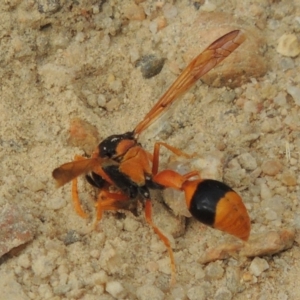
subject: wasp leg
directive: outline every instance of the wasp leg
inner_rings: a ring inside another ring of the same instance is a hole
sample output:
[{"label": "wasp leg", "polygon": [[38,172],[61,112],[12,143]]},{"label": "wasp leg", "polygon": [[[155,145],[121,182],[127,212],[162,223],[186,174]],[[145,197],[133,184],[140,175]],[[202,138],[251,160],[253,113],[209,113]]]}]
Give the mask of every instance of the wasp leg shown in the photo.
[{"label": "wasp leg", "polygon": [[130,202],[127,200],[129,200],[128,196],[121,193],[117,193],[117,192],[113,193],[106,190],[101,190],[98,196],[96,205],[97,209],[96,222],[100,221],[102,219],[103,211],[114,210],[125,209],[128,205],[128,203],[124,203],[124,201]]},{"label": "wasp leg", "polygon": [[176,281],[175,275],[176,273],[175,263],[173,251],[171,247],[169,239],[163,234],[157,226],[153,223],[152,218],[152,205],[151,200],[147,199],[145,203],[145,218],[148,224],[152,227],[154,231],[163,242],[165,245],[168,251],[170,259],[171,265],[171,285],[174,285]]},{"label": "wasp leg", "polygon": [[163,142],[156,142],[154,146],[153,156],[152,173],[154,175],[158,174],[159,158],[160,147],[163,146],[173,153],[178,156],[182,156],[188,158],[192,158],[197,154],[193,154],[191,155],[186,153],[180,150],[179,149],[168,144]]},{"label": "wasp leg", "polygon": [[78,182],[77,178],[74,178],[72,181],[72,195],[73,205],[75,210],[77,214],[83,218],[87,218],[87,215],[83,210],[81,206],[80,200],[78,195],[78,191],[77,182]]},{"label": "wasp leg", "polygon": [[[72,180],[72,195],[73,205],[75,210],[77,214],[83,218],[87,218],[87,214],[83,211],[80,201],[78,193],[78,185],[77,187],[78,182],[77,177]],[[85,157],[79,155],[75,155],[74,160],[75,161],[84,160],[87,158],[83,158]]]},{"label": "wasp leg", "polygon": [[[152,178],[154,182],[159,184],[166,188],[173,188],[179,190],[184,190],[183,185],[185,183],[189,183],[195,181],[199,182],[201,179],[200,175],[198,171],[192,171],[184,175],[182,175],[173,170],[164,170],[156,174]],[[193,177],[198,177],[198,179],[189,181],[188,180]]]}]

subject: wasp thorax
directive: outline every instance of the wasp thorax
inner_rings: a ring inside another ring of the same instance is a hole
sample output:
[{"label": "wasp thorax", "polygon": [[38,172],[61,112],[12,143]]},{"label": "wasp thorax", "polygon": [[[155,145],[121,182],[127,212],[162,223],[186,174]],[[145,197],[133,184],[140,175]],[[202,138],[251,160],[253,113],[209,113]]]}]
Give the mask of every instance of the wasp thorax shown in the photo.
[{"label": "wasp thorax", "polygon": [[112,158],[125,154],[127,150],[136,144],[136,140],[134,138],[134,133],[132,132],[128,132],[124,134],[114,135],[112,135],[103,140],[98,146],[99,152],[99,156],[103,158],[105,157]]}]

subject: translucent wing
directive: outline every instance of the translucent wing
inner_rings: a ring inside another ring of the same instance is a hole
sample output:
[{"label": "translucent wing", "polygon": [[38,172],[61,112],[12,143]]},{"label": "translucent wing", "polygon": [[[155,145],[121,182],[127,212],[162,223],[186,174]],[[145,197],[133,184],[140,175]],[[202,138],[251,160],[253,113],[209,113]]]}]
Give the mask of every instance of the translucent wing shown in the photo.
[{"label": "translucent wing", "polygon": [[221,37],[214,42],[195,58],[191,62],[184,70],[171,86],[155,105],[147,114],[143,120],[136,127],[134,131],[136,137],[150,125],[155,120],[161,115],[166,112],[170,105],[192,86],[198,79],[218,64],[234,51],[238,47],[243,43],[246,37],[243,32],[239,30],[235,30]]}]

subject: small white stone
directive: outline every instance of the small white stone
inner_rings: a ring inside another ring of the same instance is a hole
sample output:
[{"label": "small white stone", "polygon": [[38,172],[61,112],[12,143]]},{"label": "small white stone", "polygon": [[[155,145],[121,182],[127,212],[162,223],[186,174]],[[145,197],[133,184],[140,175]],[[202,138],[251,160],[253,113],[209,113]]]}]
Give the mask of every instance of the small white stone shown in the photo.
[{"label": "small white stone", "polygon": [[221,287],[216,291],[215,298],[213,299],[218,300],[231,300],[232,298],[232,294],[230,290],[227,287],[223,286],[225,287]]},{"label": "small white stone", "polygon": [[91,94],[86,97],[87,102],[92,108],[96,108],[98,105],[97,101],[98,99],[97,95],[93,94]]},{"label": "small white stone", "polygon": [[101,94],[99,94],[97,99],[97,103],[99,107],[104,107],[106,103],[106,99],[105,95]]},{"label": "small white stone", "polygon": [[131,232],[135,232],[139,227],[140,225],[141,224],[132,218],[126,218],[124,221],[124,228],[125,230]]},{"label": "small white stone", "polygon": [[135,47],[129,50],[130,59],[131,63],[135,63],[139,58],[140,56],[140,54],[137,48]]},{"label": "small white stone", "polygon": [[43,190],[45,190],[45,185],[35,177],[31,175],[27,175],[24,179],[24,186],[30,190],[30,191],[35,192]]},{"label": "small white stone", "polygon": [[244,169],[252,171],[256,169],[257,167],[257,163],[255,158],[249,153],[242,153],[238,158],[239,162]]},{"label": "small white stone", "polygon": [[32,265],[32,269],[35,275],[41,278],[45,278],[51,275],[55,267],[54,261],[48,257],[44,256],[40,256],[36,258]]},{"label": "small white stone", "polygon": [[100,12],[99,5],[94,5],[93,7],[92,5],[92,10],[93,14],[98,14]]},{"label": "small white stone", "polygon": [[213,11],[216,9],[216,5],[207,0],[206,0],[204,4],[201,6],[200,10],[208,12],[212,12]]},{"label": "small white stone", "polygon": [[163,7],[162,9],[164,16],[168,19],[176,17],[178,13],[177,8],[173,5],[169,3],[166,3]]},{"label": "small white stone", "polygon": [[114,298],[119,299],[124,297],[125,292],[123,287],[120,282],[116,281],[111,281],[106,284],[106,292],[107,292],[113,296]]},{"label": "small white stone", "polygon": [[85,39],[85,34],[82,32],[78,32],[76,36],[75,35],[75,40],[78,42],[83,42]]},{"label": "small white stone", "polygon": [[90,255],[93,259],[94,258],[98,259],[100,256],[100,251],[97,249],[92,250],[90,251]]},{"label": "small white stone", "polygon": [[170,265],[170,261],[169,257],[165,257],[163,258],[158,260],[157,262],[159,271],[165,274],[170,275],[171,273]]},{"label": "small white stone", "polygon": [[30,258],[29,260],[29,255],[27,254],[23,254],[19,256],[18,260],[18,264],[22,267],[26,269],[30,267],[31,265]]},{"label": "small white stone", "polygon": [[300,106],[300,88],[297,86],[288,85],[287,87],[287,91],[289,95],[290,94],[294,100],[297,105]]},{"label": "small white stone", "polygon": [[220,264],[218,263],[220,262],[213,262],[209,264],[208,265],[205,270],[206,276],[208,279],[217,280],[215,279],[220,279],[222,278],[224,274],[224,270]]},{"label": "small white stone", "polygon": [[251,273],[255,276],[260,276],[262,273],[263,272],[269,268],[269,266],[268,262],[264,259],[262,259],[258,257],[257,257],[255,258],[254,258],[250,265],[249,269]]},{"label": "small white stone", "polygon": [[245,101],[244,106],[244,111],[247,113],[257,113],[258,110],[257,107],[256,103],[253,101],[247,100],[249,101]]},{"label": "small white stone", "polygon": [[106,275],[105,271],[101,270],[99,272],[92,274],[92,278],[91,282],[92,282],[96,285],[101,285],[106,284],[108,280],[108,276]]},{"label": "small white stone", "polygon": [[272,193],[270,189],[267,185],[268,184],[262,183],[261,186],[261,192],[260,192],[262,200],[263,199],[270,199],[272,197]]},{"label": "small white stone", "polygon": [[152,21],[151,23],[150,21],[149,28],[149,29],[152,34],[156,34],[158,29],[158,25],[156,21]]},{"label": "small white stone", "polygon": [[266,213],[265,216],[267,220],[272,221],[276,220],[278,217],[276,212],[272,210],[269,209]]},{"label": "small white stone", "polygon": [[158,288],[156,286],[150,285],[145,285],[138,288],[137,287],[137,292],[136,294],[138,299],[141,300],[146,300],[150,299],[163,300],[165,297],[164,293]]},{"label": "small white stone", "polygon": [[62,198],[58,197],[54,197],[56,198],[49,199],[47,200],[46,205],[47,209],[56,210],[58,210],[66,206],[66,199],[61,197]]},{"label": "small white stone", "polygon": [[276,49],[278,53],[284,56],[291,57],[296,57],[300,52],[300,44],[295,34],[284,34],[279,38],[278,43],[278,45]]},{"label": "small white stone", "polygon": [[195,286],[191,288],[187,291],[187,296],[189,300],[202,300],[206,299],[205,291],[204,290],[202,286]]},{"label": "small white stone", "polygon": [[52,298],[53,300],[53,293],[51,287],[50,288],[49,284],[41,284],[38,288],[38,290],[39,294],[42,299],[50,299]]},{"label": "small white stone", "polygon": [[285,106],[286,104],[286,94],[283,92],[279,92],[277,96],[274,97],[274,103],[275,103],[280,106]]}]

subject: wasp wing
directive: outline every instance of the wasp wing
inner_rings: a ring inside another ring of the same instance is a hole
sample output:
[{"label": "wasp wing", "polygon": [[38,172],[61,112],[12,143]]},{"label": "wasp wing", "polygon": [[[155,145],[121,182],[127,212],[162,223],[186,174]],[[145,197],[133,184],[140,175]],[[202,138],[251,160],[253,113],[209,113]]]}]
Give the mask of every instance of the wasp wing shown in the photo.
[{"label": "wasp wing", "polygon": [[171,104],[190,88],[201,77],[218,64],[234,51],[238,47],[243,43],[246,38],[243,32],[239,30],[235,30],[226,34],[215,41],[200,54],[195,58],[191,62],[184,70],[171,86],[154,106],[147,114],[143,120],[136,127],[134,131],[136,137],[158,118],[162,114],[167,111]]},{"label": "wasp wing", "polygon": [[83,174],[87,174],[93,170],[95,166],[99,165],[99,160],[96,158],[89,158],[91,159],[76,160],[72,162],[66,163],[55,169],[52,173],[53,178],[56,180],[57,186],[58,187],[60,187],[69,182],[75,178]]}]

